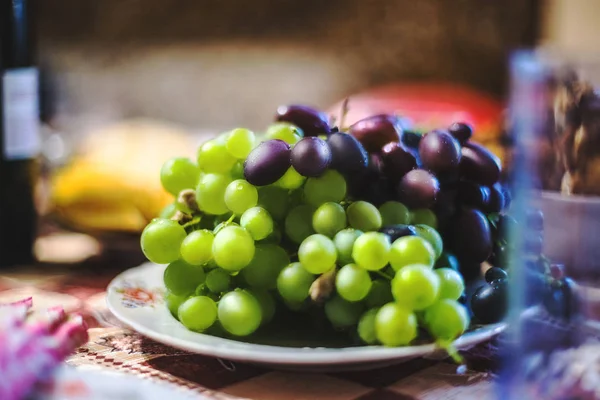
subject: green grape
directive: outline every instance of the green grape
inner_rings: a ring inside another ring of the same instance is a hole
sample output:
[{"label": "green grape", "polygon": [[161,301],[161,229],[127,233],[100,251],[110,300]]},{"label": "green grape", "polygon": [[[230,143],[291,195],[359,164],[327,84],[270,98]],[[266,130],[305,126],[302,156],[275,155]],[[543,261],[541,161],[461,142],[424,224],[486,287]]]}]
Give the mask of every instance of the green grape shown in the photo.
[{"label": "green grape", "polygon": [[218,319],[225,330],[231,334],[237,336],[246,336],[252,334],[261,325],[262,317],[262,312],[260,304],[256,298],[246,291],[240,290],[235,290],[224,295],[219,302],[218,307]]},{"label": "green grape", "polygon": [[222,174],[229,172],[233,167],[236,162],[236,158],[229,153],[224,140],[211,140],[204,143],[198,150],[198,165],[202,171],[207,173]]},{"label": "green grape", "polygon": [[356,201],[348,206],[346,211],[348,219],[349,225],[354,228],[365,232],[372,231],[376,231],[382,227],[382,218],[378,209],[370,203],[363,201]]},{"label": "green grape", "polygon": [[288,210],[290,210],[300,205],[304,204],[304,196],[303,189],[295,189],[297,190],[292,190],[288,192]]},{"label": "green grape", "polygon": [[265,140],[279,139],[291,145],[297,144],[296,143],[303,138],[303,133],[301,129],[289,123],[283,122],[270,125],[265,133]]},{"label": "green grape", "polygon": [[274,223],[274,226],[272,231],[266,238],[261,240],[260,243],[263,244],[273,244],[277,245],[281,243],[282,237],[281,229],[280,229],[276,223]]},{"label": "green grape", "polygon": [[376,337],[384,346],[393,347],[407,345],[417,337],[417,319],[414,313],[395,303],[391,302],[381,307],[376,315],[375,325]]},{"label": "green grape", "polygon": [[178,311],[179,307],[187,298],[187,296],[178,296],[168,291],[167,291],[164,297],[165,304],[166,304],[171,314],[176,318],[178,318]]},{"label": "green grape", "polygon": [[361,317],[359,321],[357,329],[359,337],[363,342],[367,344],[372,345],[377,343],[376,328],[376,316],[379,310],[378,308],[372,308],[365,312]]},{"label": "green grape", "polygon": [[181,190],[188,189],[192,189],[196,186],[200,172],[197,165],[192,161],[190,159],[182,157],[175,157],[177,158],[172,158],[164,163],[160,172],[160,178],[162,186],[170,193],[177,196]]},{"label": "green grape", "polygon": [[203,268],[201,267],[191,265],[182,260],[178,260],[169,264],[165,270],[163,276],[164,283],[167,289],[172,293],[179,296],[187,296],[194,292],[197,286],[205,281],[205,273]]},{"label": "green grape", "polygon": [[261,308],[262,320],[263,325],[267,324],[273,319],[276,309],[276,304],[274,299],[272,295],[266,290],[253,289],[247,291],[256,298],[259,303]]},{"label": "green grape", "polygon": [[223,270],[219,268],[214,268],[207,273],[205,283],[206,287],[212,292],[217,294],[222,293],[228,290],[230,286],[231,282],[231,277],[228,273]]},{"label": "green grape", "polygon": [[313,234],[304,240],[301,244],[298,250],[298,258],[303,267],[309,272],[315,274],[322,274],[332,269],[335,265],[337,254],[335,246],[332,240],[325,236],[320,234]]},{"label": "green grape", "polygon": [[192,265],[203,265],[212,259],[212,246],[214,238],[214,234],[207,230],[198,230],[190,233],[183,241],[181,245],[181,256],[183,260]]},{"label": "green grape", "polygon": [[309,295],[310,288],[316,277],[304,269],[300,263],[296,262],[289,265],[281,271],[277,279],[277,290],[284,300],[293,304],[303,302]]},{"label": "green grape", "polygon": [[406,266],[398,271],[392,281],[392,293],[397,303],[410,310],[422,310],[433,304],[438,300],[440,291],[440,278],[429,266],[425,265],[414,264]]},{"label": "green grape", "polygon": [[257,205],[258,201],[258,192],[256,188],[245,180],[239,179],[231,182],[227,187],[224,196],[225,203],[229,210],[238,215],[242,214],[247,210]]},{"label": "green grape", "polygon": [[258,199],[258,205],[266,209],[272,217],[274,219],[279,221],[285,218],[288,208],[288,195],[287,190],[274,186],[263,186],[258,189],[259,198]]},{"label": "green grape", "polygon": [[195,297],[192,297],[181,304],[178,310],[178,319],[184,326],[190,330],[198,332],[203,332],[214,324],[217,318],[217,306],[211,298],[204,296],[199,296]]},{"label": "green grape", "polygon": [[387,201],[379,207],[379,211],[382,219],[382,226],[401,224],[409,224],[411,216],[408,208],[403,204],[399,202],[395,201]]},{"label": "green grape", "polygon": [[454,270],[449,268],[438,268],[433,271],[438,275],[440,282],[439,298],[442,299],[458,300],[463,293],[465,288],[464,280],[461,274]]},{"label": "green grape", "polygon": [[347,264],[337,272],[335,284],[337,292],[344,300],[354,302],[363,300],[368,294],[371,288],[372,284],[371,278],[368,272],[355,264]]},{"label": "green grape", "polygon": [[421,237],[417,236],[407,236],[396,239],[392,244],[389,255],[389,261],[394,270],[396,271],[408,265],[415,264],[421,264],[433,267],[435,260],[435,251],[429,242]]},{"label": "green grape", "polygon": [[389,237],[383,233],[375,232],[367,232],[358,237],[354,243],[352,253],[352,257],[359,266],[367,270],[372,271],[380,270],[388,264],[390,256],[390,246]]},{"label": "green grape", "polygon": [[425,310],[424,320],[428,330],[433,337],[444,340],[453,340],[465,332],[469,326],[470,320],[468,313],[465,307],[456,301],[448,299],[442,299]]},{"label": "green grape", "polygon": [[273,184],[281,188],[291,190],[299,188],[304,184],[306,178],[298,173],[293,167],[290,167],[282,177],[277,181]]},{"label": "green grape", "polygon": [[287,308],[288,309],[294,312],[302,312],[306,310],[307,308],[307,303],[305,302],[294,302],[284,299],[283,302]]},{"label": "green grape", "polygon": [[175,221],[167,219],[158,218],[153,220],[146,226],[141,235],[140,242],[143,253],[150,261],[159,264],[167,264],[176,260],[180,257],[180,246],[186,236],[185,229]]},{"label": "green grape", "polygon": [[254,257],[248,266],[241,271],[241,275],[250,286],[254,288],[268,289],[272,289],[276,288],[277,279],[282,269],[291,262],[285,250],[278,246],[270,244],[257,244]]},{"label": "green grape", "polygon": [[166,206],[161,210],[159,214],[159,218],[169,219],[173,217],[176,213],[178,210],[176,203],[170,203],[170,204]]},{"label": "green grape", "polygon": [[231,177],[224,175],[209,173],[201,176],[196,192],[196,200],[201,211],[202,211],[208,214],[219,215],[227,213],[229,211],[224,198],[227,187],[231,182]]},{"label": "green grape", "polygon": [[326,302],[324,308],[326,316],[335,328],[346,328],[357,324],[364,309],[363,305],[359,302],[349,302],[336,295]]},{"label": "green grape", "polygon": [[248,231],[254,240],[262,240],[268,237],[273,232],[274,226],[274,222],[267,210],[261,207],[252,207],[243,213],[240,219],[241,226]]},{"label": "green grape", "polygon": [[312,206],[317,207],[326,202],[333,202],[338,203],[345,199],[347,187],[345,179],[341,174],[334,170],[327,170],[324,174],[319,177],[314,177],[308,178],[304,186],[304,193],[305,201]]},{"label": "green grape", "polygon": [[256,140],[255,134],[251,131],[247,129],[241,128],[236,128],[230,132],[227,136],[226,143],[226,148],[230,155],[238,159],[244,159],[247,157],[254,147]]},{"label": "green grape", "polygon": [[389,281],[380,279],[372,282],[371,288],[365,300],[366,305],[370,308],[379,307],[383,306],[383,305],[393,301],[393,297],[391,291],[391,285]]},{"label": "green grape", "polygon": [[251,262],[255,252],[255,246],[254,241],[249,233],[244,228],[237,226],[232,225],[225,227],[216,234],[214,239],[212,248],[213,256],[218,266],[229,271],[238,271],[245,267]]},{"label": "green grape", "polygon": [[299,205],[290,211],[285,220],[284,227],[286,235],[294,242],[298,244],[302,243],[306,238],[315,233],[312,224],[312,217],[314,210],[310,205]]},{"label": "green grape", "polygon": [[334,237],[336,233],[345,228],[347,224],[345,210],[339,203],[327,202],[318,207],[312,217],[312,225],[314,230],[319,233],[329,237]]},{"label": "green grape", "polygon": [[348,228],[340,231],[335,235],[334,240],[338,256],[338,261],[342,264],[346,264],[353,263],[352,253],[354,244],[356,240],[363,233],[360,231],[352,228]]},{"label": "green grape", "polygon": [[427,225],[437,230],[437,218],[435,214],[432,210],[428,209],[415,209],[417,210],[412,210],[411,215],[411,224],[415,225],[420,224]]},{"label": "green grape", "polygon": [[431,226],[422,224],[414,225],[417,235],[429,242],[434,250],[436,260],[440,257],[443,251],[443,241],[439,233]]},{"label": "green grape", "polygon": [[244,172],[244,163],[243,161],[239,161],[234,164],[234,165],[231,170],[230,174],[232,179],[234,180],[241,179],[245,179]]}]

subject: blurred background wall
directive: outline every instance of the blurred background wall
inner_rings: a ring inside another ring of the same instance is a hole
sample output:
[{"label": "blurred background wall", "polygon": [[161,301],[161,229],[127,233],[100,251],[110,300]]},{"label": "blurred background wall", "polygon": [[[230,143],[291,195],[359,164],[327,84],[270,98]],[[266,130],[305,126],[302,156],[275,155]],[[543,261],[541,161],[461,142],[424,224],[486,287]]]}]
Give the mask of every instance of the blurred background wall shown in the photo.
[{"label": "blurred background wall", "polygon": [[506,57],[510,49],[535,44],[538,33],[540,0],[252,0],[41,0],[39,6],[40,52],[45,62],[55,71],[59,113],[65,117],[84,119],[86,127],[121,117],[150,116],[178,122],[201,129],[218,130],[241,124],[257,129],[269,122],[276,105],[296,101],[325,107],[351,93],[376,85],[400,81],[449,81],[465,84],[495,96],[503,96],[506,85]]}]

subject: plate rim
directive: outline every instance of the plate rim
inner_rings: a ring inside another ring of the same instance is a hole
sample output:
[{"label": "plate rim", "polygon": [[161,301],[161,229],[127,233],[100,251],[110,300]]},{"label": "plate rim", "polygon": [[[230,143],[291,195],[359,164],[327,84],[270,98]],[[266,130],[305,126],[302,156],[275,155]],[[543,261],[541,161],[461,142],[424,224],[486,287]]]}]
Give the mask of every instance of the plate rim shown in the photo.
[{"label": "plate rim", "polygon": [[[113,278],[107,287],[106,294],[106,301],[108,309],[118,320],[138,333],[160,343],[190,352],[207,356],[234,361],[259,363],[263,364],[298,365],[306,366],[315,365],[341,365],[353,363],[372,363],[381,362],[426,356],[443,349],[432,343],[414,346],[388,347],[379,345],[335,348],[315,347],[288,347],[249,343],[195,332],[188,331],[201,340],[192,341],[171,336],[154,330],[119,312],[117,304],[113,304],[111,297],[117,284],[122,281],[128,276],[147,269],[162,267],[161,265],[148,262],[123,271]],[[466,333],[453,342],[454,346],[459,349],[471,346],[488,340],[496,336],[506,329],[507,323],[502,322],[494,324],[485,325],[478,330]],[[208,337],[222,344],[222,346],[212,346],[202,342],[202,337]],[[252,349],[243,349],[238,347],[240,343]]]}]

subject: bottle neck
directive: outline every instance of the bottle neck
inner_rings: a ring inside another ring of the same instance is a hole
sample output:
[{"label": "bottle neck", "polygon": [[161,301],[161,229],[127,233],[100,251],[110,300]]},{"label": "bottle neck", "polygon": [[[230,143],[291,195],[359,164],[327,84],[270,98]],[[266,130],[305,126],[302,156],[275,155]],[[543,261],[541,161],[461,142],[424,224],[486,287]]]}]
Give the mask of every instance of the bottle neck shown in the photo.
[{"label": "bottle neck", "polygon": [[31,0],[0,0],[0,69],[12,69],[32,66],[34,63],[34,40],[32,8]]}]

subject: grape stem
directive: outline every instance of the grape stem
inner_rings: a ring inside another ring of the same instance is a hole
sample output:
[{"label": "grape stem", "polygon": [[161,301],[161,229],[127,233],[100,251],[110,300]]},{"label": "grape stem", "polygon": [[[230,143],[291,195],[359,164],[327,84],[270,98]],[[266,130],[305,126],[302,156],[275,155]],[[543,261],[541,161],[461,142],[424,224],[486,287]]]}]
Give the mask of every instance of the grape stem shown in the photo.
[{"label": "grape stem", "polygon": [[464,365],[465,361],[456,348],[452,343],[452,341],[451,341],[439,339],[435,342],[439,347],[445,350],[455,363],[462,365]]},{"label": "grape stem", "polygon": [[350,98],[346,97],[348,98],[345,98],[342,104],[342,107],[340,115],[340,119],[338,124],[339,128],[342,132],[347,130],[344,126],[345,121],[349,110],[349,104]]},{"label": "grape stem", "polygon": [[377,274],[386,279],[391,281],[394,278],[389,275],[381,271],[373,271]]}]

